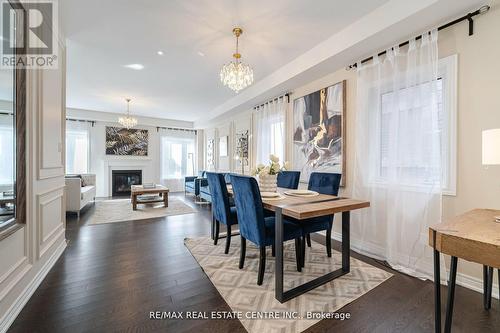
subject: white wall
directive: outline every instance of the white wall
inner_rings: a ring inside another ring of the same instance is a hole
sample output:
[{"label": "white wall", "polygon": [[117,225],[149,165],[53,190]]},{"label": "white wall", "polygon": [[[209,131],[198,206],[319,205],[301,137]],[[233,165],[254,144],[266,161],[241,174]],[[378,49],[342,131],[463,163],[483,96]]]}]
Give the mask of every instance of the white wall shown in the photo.
[{"label": "white wall", "polygon": [[[67,113],[67,117],[73,119],[82,119],[95,121],[94,126],[90,128],[90,160],[89,173],[96,173],[96,196],[103,197],[111,196],[111,182],[110,178],[112,169],[133,170],[142,170],[143,182],[149,182],[160,183],[160,135],[157,131],[157,126],[164,127],[193,128],[193,123],[181,121],[151,118],[147,117],[137,117],[139,123],[135,128],[148,130],[149,139],[148,146],[148,156],[120,156],[106,155],[105,150],[105,130],[106,126],[122,126],[116,121],[121,114],[85,110],[68,108]],[[179,191],[183,191],[183,182],[172,181],[166,184],[172,192]]]},{"label": "white wall", "polygon": [[6,331],[66,247],[65,234],[64,163],[65,101],[65,52],[64,37],[59,34],[59,56],[60,62],[58,70],[27,70],[26,144],[27,166],[26,176],[27,186],[27,221],[19,229],[0,241],[0,332]]},{"label": "white wall", "polygon": [[[204,128],[204,144],[203,142],[204,151],[199,150],[199,154],[203,154],[204,158],[203,169],[209,171],[242,173],[242,171],[240,162],[235,160],[237,134],[243,133],[248,131],[249,135],[249,154],[251,159],[254,148],[252,144],[253,140],[252,118],[251,110],[246,112],[240,113],[232,117],[225,117],[217,119],[207,124],[207,127]],[[214,139],[215,143],[215,165],[210,167],[207,163],[206,150],[208,139]],[[228,136],[228,156],[220,156],[219,145],[219,138],[224,136]],[[252,161],[250,160],[244,167],[244,172],[248,175]],[[200,165],[200,171],[202,168]]]},{"label": "white wall", "polygon": [[[500,166],[494,166],[486,167],[482,166],[481,145],[482,130],[493,128],[500,128],[500,100],[499,96],[500,88],[500,46],[498,34],[500,30],[500,4],[496,3],[488,13],[475,19],[474,35],[469,38],[467,24],[461,24],[440,32],[439,50],[441,58],[453,54],[458,54],[458,108],[457,195],[444,197],[443,204],[443,215],[445,219],[475,208],[487,208],[500,209]],[[476,290],[480,291],[482,280],[482,266],[459,260],[457,281],[475,286]],[[498,290],[498,283],[494,290]]]},{"label": "white wall", "polygon": [[[475,35],[468,37],[468,24],[463,23],[439,32],[439,47],[440,59],[458,53],[458,142],[457,163],[458,175],[456,196],[444,196],[443,201],[443,220],[475,208],[487,208],[500,209],[500,166],[486,168],[481,165],[481,130],[500,127],[500,101],[498,94],[500,87],[500,43],[498,43],[498,31],[500,31],[500,5],[494,5],[486,15],[475,18]],[[346,186],[340,190],[341,195],[350,196],[352,189],[353,166],[354,160],[354,136],[356,104],[356,72],[342,69],[329,74],[320,79],[293,89],[290,101],[343,80],[347,80],[346,113]],[[461,260],[459,261],[457,283],[482,293],[482,266]],[[240,114],[235,114],[226,119],[217,119],[217,125],[207,125],[211,130],[225,127],[229,124],[233,124]],[[292,160],[292,129],[287,123],[287,144],[286,159]],[[339,237],[340,216],[337,216],[334,232]],[[293,107],[289,107],[287,122],[293,120]],[[241,113],[249,115],[248,111]]]}]

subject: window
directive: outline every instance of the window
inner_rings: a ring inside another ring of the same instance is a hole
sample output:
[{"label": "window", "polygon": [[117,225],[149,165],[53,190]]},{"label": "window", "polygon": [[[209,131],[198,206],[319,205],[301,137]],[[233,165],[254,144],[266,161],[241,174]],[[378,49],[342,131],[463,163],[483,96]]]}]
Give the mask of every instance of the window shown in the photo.
[{"label": "window", "polygon": [[84,129],[67,129],[66,134],[66,174],[83,174],[88,173],[89,157],[89,131]]},{"label": "window", "polygon": [[[426,83],[414,88],[409,88],[399,91],[399,105],[397,118],[394,113],[392,105],[395,101],[393,92],[384,93],[381,97],[379,178],[383,181],[387,176],[388,170],[398,170],[398,178],[409,185],[413,185],[411,181],[417,181],[421,184],[430,184],[442,182],[442,194],[455,195],[456,189],[456,55],[439,60],[439,79],[433,83]],[[418,105],[401,105],[410,101],[421,101],[426,99],[419,99],[417,94],[427,89],[423,85],[436,84],[437,113],[438,127],[425,135],[425,137],[439,136],[441,144],[441,174],[438,167],[434,168],[429,163],[429,156],[432,152],[430,141],[414,142],[416,141],[399,142],[399,149],[412,152],[412,154],[400,154],[406,158],[394,158],[389,155],[390,138],[395,133],[390,133],[389,128],[395,128],[393,121],[398,121],[397,129],[408,131],[418,131],[419,129],[417,125],[419,121],[425,121],[418,114],[419,110],[428,106],[425,101]],[[388,164],[392,161],[397,161],[398,165],[391,169]]]},{"label": "window", "polygon": [[277,156],[283,161],[284,157],[284,122],[281,120],[275,122],[270,125],[271,129],[271,146],[272,148],[271,153],[272,153]]},{"label": "window", "polygon": [[170,179],[180,179],[186,176],[194,175],[195,171],[195,138],[184,138],[168,136],[161,136],[161,180]]},{"label": "window", "polygon": [[283,96],[267,103],[266,103],[255,110],[253,116],[255,127],[254,131],[255,143],[255,160],[256,164],[268,164],[269,160],[269,155],[273,154],[279,157],[283,161],[285,157],[285,144],[284,140],[285,136],[285,119],[286,109],[288,105],[287,99]]},{"label": "window", "polygon": [[[0,187],[7,187],[11,189],[14,183],[14,163],[13,159],[14,155],[14,136],[12,123],[10,126],[2,123],[0,126],[0,156],[2,157],[0,160]],[[13,117],[9,117],[11,121]]]}]

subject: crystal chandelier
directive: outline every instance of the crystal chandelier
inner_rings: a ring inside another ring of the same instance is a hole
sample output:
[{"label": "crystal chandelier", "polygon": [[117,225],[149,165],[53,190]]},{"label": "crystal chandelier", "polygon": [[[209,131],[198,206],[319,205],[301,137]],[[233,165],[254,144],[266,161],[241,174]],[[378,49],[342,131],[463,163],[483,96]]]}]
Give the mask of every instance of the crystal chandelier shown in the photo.
[{"label": "crystal chandelier", "polygon": [[127,113],[125,117],[119,117],[118,122],[124,127],[128,129],[129,129],[137,125],[138,122],[136,118],[130,116],[129,105],[131,99],[129,98],[126,99],[127,105]]},{"label": "crystal chandelier", "polygon": [[231,89],[238,93],[241,90],[245,88],[253,83],[253,72],[252,68],[248,65],[241,62],[241,55],[238,51],[238,44],[239,38],[243,31],[241,28],[237,27],[233,29],[233,33],[236,37],[236,51],[233,55],[234,60],[223,66],[220,72],[220,78],[222,83],[227,86]]}]

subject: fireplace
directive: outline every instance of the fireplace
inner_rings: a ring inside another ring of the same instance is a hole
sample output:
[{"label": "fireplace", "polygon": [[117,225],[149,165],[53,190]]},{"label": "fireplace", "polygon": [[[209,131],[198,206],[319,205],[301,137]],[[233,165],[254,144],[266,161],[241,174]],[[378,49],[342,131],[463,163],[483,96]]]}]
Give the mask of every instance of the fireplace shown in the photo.
[{"label": "fireplace", "polygon": [[112,170],[112,196],[130,196],[131,185],[142,184],[142,170]]}]

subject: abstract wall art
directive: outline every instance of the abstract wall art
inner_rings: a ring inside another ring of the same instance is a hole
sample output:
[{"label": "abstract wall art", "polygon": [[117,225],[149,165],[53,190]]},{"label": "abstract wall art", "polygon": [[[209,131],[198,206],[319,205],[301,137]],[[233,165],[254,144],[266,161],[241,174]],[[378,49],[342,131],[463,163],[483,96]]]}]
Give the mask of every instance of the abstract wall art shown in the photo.
[{"label": "abstract wall art", "polygon": [[293,118],[293,156],[294,168],[301,171],[301,182],[308,182],[311,172],[323,172],[342,173],[341,185],[345,187],[345,108],[346,80],[294,100]]},{"label": "abstract wall art", "polygon": [[106,126],[105,133],[106,131],[106,155],[139,156],[148,156],[148,130],[138,129],[131,129]]},{"label": "abstract wall art", "polygon": [[206,152],[207,164],[209,167],[213,167],[215,165],[214,154],[214,139],[212,138],[207,140],[207,150]]}]

